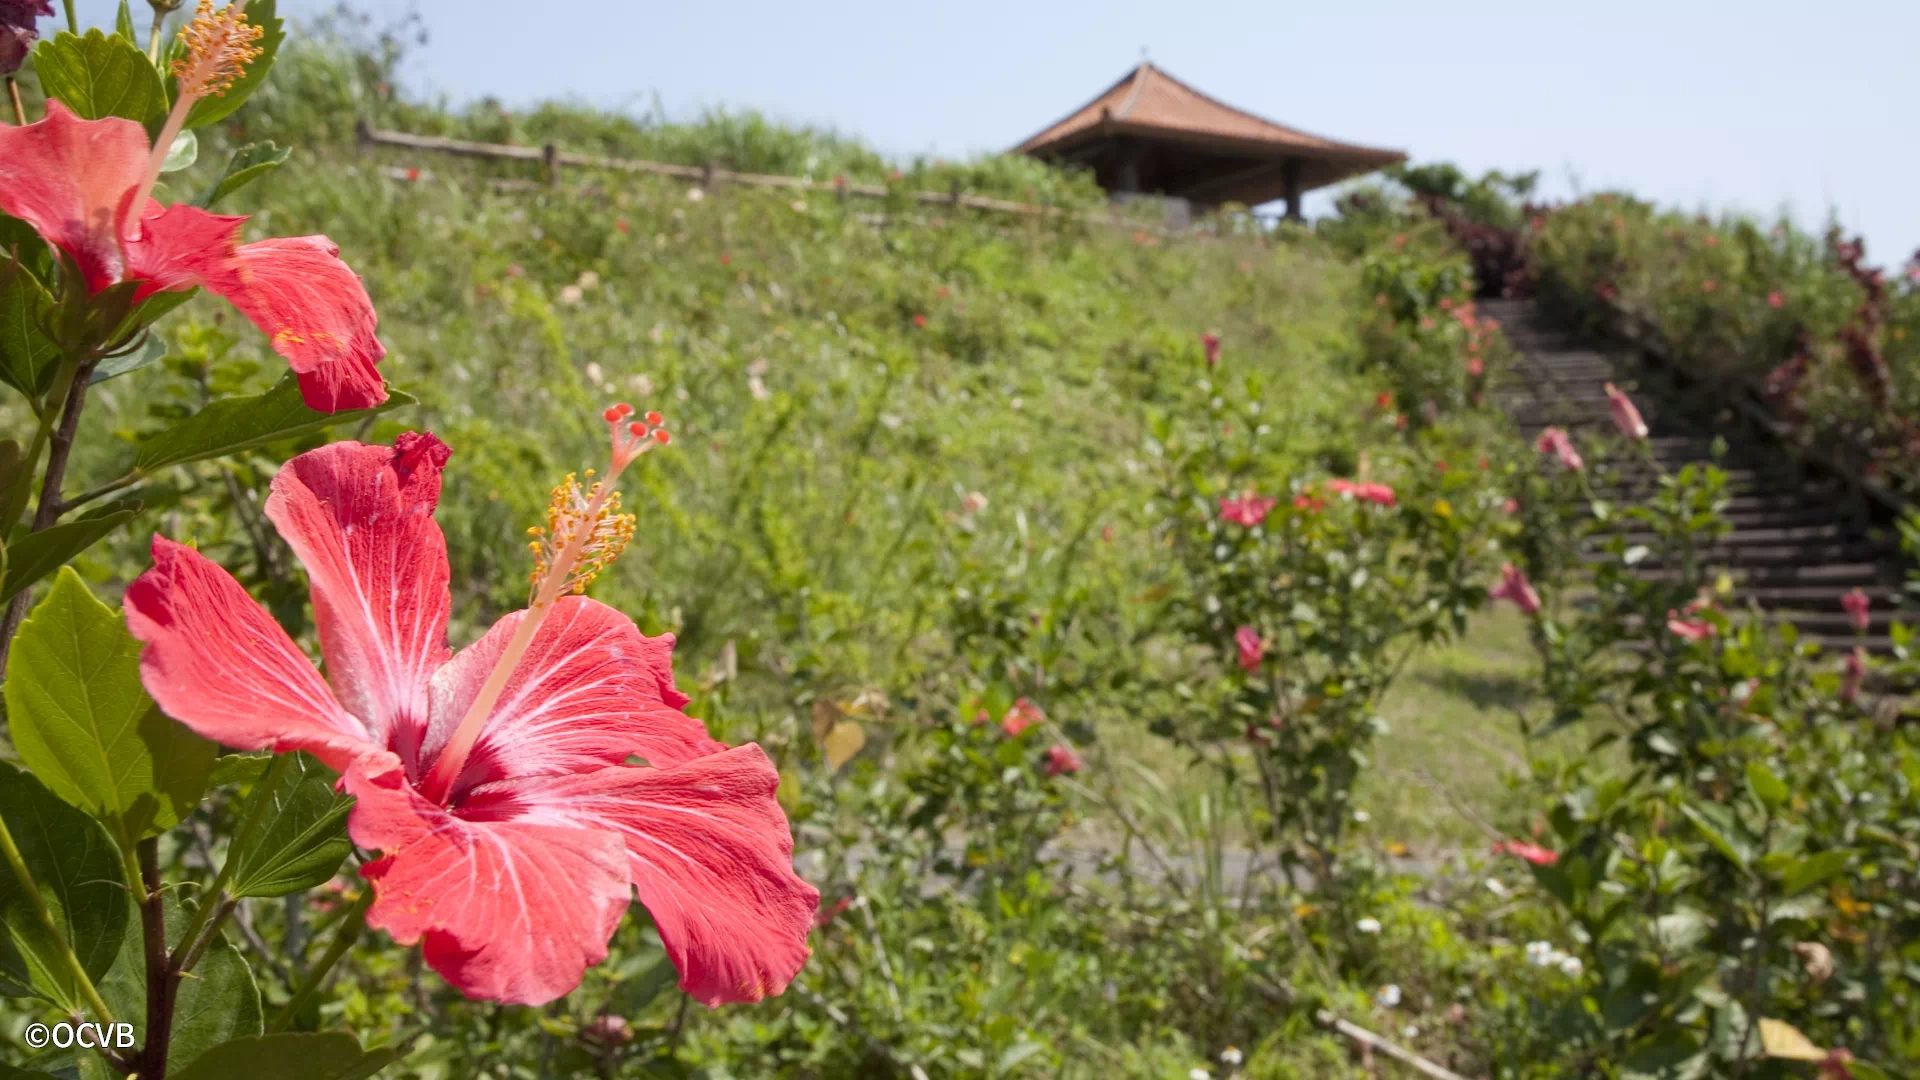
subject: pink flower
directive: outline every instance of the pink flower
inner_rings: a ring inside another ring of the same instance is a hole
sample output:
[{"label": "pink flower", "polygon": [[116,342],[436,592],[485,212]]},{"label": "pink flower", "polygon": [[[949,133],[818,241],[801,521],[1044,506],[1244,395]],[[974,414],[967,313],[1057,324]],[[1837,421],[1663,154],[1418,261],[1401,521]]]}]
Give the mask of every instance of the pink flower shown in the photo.
[{"label": "pink flower", "polygon": [[1870,613],[1871,599],[1864,591],[1857,587],[1842,596],[1841,603],[1857,633],[1865,633],[1871,625],[1871,617]]},{"label": "pink flower", "polygon": [[1238,655],[1237,659],[1239,666],[1249,673],[1255,672],[1259,669],[1265,649],[1265,643],[1252,626],[1243,625],[1235,631],[1235,641]]},{"label": "pink flower", "polygon": [[1850,1051],[1844,1048],[1836,1048],[1827,1052],[1826,1056],[1817,1063],[1817,1080],[1854,1080],[1856,1074],[1849,1066],[1856,1060]]},{"label": "pink flower", "polygon": [[184,203],[166,207],[149,197],[165,154],[197,94],[184,85],[157,149],[150,147],[142,124],[123,118],[81,120],[58,101],[48,100],[45,119],[22,126],[0,126],[0,209],[30,224],[41,237],[73,259],[92,293],[124,281],[138,282],[136,303],[157,293],[203,288],[227,300],[259,327],[297,375],[306,405],[323,413],[370,407],[386,400],[388,394],[376,367],[386,353],[376,337],[377,318],[362,282],[338,257],[338,248],[324,236],[270,239],[248,244],[238,242],[245,217],[218,215]]},{"label": "pink flower", "polygon": [[581,1036],[585,1041],[604,1046],[620,1046],[632,1041],[634,1036],[629,1023],[625,1018],[612,1014],[601,1014],[589,1021],[581,1030]]},{"label": "pink flower", "polygon": [[840,915],[850,908],[854,901],[854,897],[844,895],[831,903],[822,904],[814,916],[812,929],[822,929],[828,926]]},{"label": "pink flower", "polygon": [[1541,607],[1540,598],[1523,571],[1509,562],[1501,568],[1502,579],[1499,585],[1489,590],[1489,597],[1511,601],[1523,614],[1532,615],[1537,614]]},{"label": "pink flower", "polygon": [[1221,520],[1250,527],[1259,526],[1277,502],[1272,498],[1260,498],[1249,495],[1239,499],[1221,498],[1219,502]]},{"label": "pink flower", "polygon": [[916,313],[912,318],[912,322],[916,328],[923,328],[927,326],[928,322],[927,316],[922,313]]},{"label": "pink flower", "polygon": [[1081,770],[1083,763],[1080,757],[1070,748],[1062,744],[1056,744],[1047,750],[1046,755],[1045,772],[1049,777],[1075,773]]},{"label": "pink flower", "polygon": [[1337,494],[1348,495],[1357,500],[1368,502],[1387,507],[1394,507],[1397,501],[1394,489],[1388,485],[1377,483],[1361,483],[1340,479],[1331,479],[1326,482],[1328,489]]},{"label": "pink flower", "polygon": [[1505,840],[1494,843],[1493,854],[1510,854],[1536,865],[1544,866],[1556,864],[1559,858],[1558,853],[1546,848],[1528,842],[1515,840]]},{"label": "pink flower", "polygon": [[728,748],[680,710],[688,699],[673,686],[670,635],[648,639],[619,611],[575,593],[624,541],[603,497],[629,460],[660,442],[653,429],[615,408],[613,466],[589,494],[570,481],[556,491],[550,551],[529,610],[507,614],[481,639],[456,653],[447,644],[450,566],[434,513],[449,449],[430,434],[403,433],[392,447],[341,441],[295,457],[276,474],[264,511],[307,569],[326,677],[233,577],[188,546],[154,536],[152,565],[124,594],[129,630],[143,643],[142,682],[163,711],[206,737],[239,749],[308,750],[343,774],[342,787],[357,797],[348,825],[355,843],[383,853],[359,871],[376,892],[366,920],[404,945],[421,941],[426,962],[471,998],[540,1005],[570,992],[606,949],[635,892],[650,911],[687,994],[709,1005],[779,994],[804,963],[818,893],[792,871],[790,829],[774,795],[780,776],[756,744]]},{"label": "pink flower", "polygon": [[1623,435],[1632,440],[1645,440],[1648,435],[1648,428],[1631,399],[1609,382],[1604,387],[1612,420]]},{"label": "pink flower", "polygon": [[1843,701],[1850,702],[1856,700],[1863,683],[1866,670],[1866,655],[1864,649],[1856,648],[1846,658],[1840,696]]},{"label": "pink flower", "polygon": [[1295,496],[1293,503],[1295,509],[1310,513],[1318,512],[1324,508],[1324,500],[1305,494]]},{"label": "pink flower", "polygon": [[1024,696],[1017,699],[1001,720],[1001,728],[1007,737],[1016,738],[1029,728],[1043,722],[1045,718],[1040,708]]},{"label": "pink flower", "polygon": [[1717,282],[1712,279],[1707,279],[1702,284],[1702,291],[1706,293],[1714,292],[1717,288]]},{"label": "pink flower", "polygon": [[1201,340],[1207,365],[1211,368],[1217,365],[1221,354],[1221,339],[1218,334],[1211,332],[1201,334]]},{"label": "pink flower", "polygon": [[1509,497],[1502,503],[1502,508],[1505,513],[1511,515],[1519,512],[1520,505],[1517,499]]},{"label": "pink flower", "polygon": [[1679,612],[1669,610],[1667,625],[1670,632],[1689,641],[1699,641],[1714,635],[1716,631],[1714,624],[1704,620],[1686,620],[1681,618]]},{"label": "pink flower", "polygon": [[1767,298],[1767,302],[1770,308],[1779,309],[1783,307],[1785,302],[1782,293],[1776,290],[1769,293]]},{"label": "pink flower", "polygon": [[1481,357],[1477,355],[1473,355],[1469,357],[1467,365],[1467,372],[1471,378],[1479,378],[1483,376],[1484,372],[1484,363]]},{"label": "pink flower", "polygon": [[1574,447],[1566,431],[1557,427],[1549,427],[1542,432],[1535,444],[1539,452],[1552,454],[1567,471],[1581,471],[1584,467],[1584,460]]}]

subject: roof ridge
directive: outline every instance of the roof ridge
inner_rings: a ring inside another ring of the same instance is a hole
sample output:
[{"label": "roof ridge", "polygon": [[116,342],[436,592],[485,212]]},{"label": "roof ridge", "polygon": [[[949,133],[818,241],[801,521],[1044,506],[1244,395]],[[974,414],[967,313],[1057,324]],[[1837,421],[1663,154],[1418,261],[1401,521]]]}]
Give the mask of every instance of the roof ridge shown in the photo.
[{"label": "roof ridge", "polygon": [[1143,94],[1149,78],[1156,70],[1149,61],[1142,60],[1129,75],[1133,84],[1127,97],[1118,110],[1111,114],[1111,119],[1123,119],[1128,116]]}]

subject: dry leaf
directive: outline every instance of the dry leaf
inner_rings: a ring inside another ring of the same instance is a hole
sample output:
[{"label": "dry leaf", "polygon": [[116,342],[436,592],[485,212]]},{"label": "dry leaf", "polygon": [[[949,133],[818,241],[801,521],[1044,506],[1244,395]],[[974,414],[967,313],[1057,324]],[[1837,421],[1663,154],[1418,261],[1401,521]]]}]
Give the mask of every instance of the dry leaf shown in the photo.
[{"label": "dry leaf", "polygon": [[833,726],[824,739],[824,755],[831,770],[837,770],[859,753],[866,741],[864,729],[857,721],[844,720]]},{"label": "dry leaf", "polygon": [[1802,1032],[1792,1025],[1783,1021],[1762,1017],[1759,1021],[1759,1032],[1764,1053],[1767,1057],[1800,1061],[1818,1062],[1827,1059],[1827,1052],[1817,1047]]},{"label": "dry leaf", "polygon": [[811,732],[816,743],[824,743],[833,727],[842,718],[842,711],[836,702],[826,698],[817,698],[811,707]]}]

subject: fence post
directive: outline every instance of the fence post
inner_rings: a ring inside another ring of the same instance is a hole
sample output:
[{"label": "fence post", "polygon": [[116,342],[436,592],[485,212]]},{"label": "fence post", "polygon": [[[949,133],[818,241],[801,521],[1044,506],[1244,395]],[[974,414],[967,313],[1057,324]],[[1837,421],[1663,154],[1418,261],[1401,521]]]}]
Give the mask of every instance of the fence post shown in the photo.
[{"label": "fence post", "polygon": [[356,118],[354,130],[356,146],[363,152],[370,151],[374,144],[371,126],[365,118]]},{"label": "fence post", "polygon": [[960,207],[962,196],[962,184],[960,179],[956,177],[950,181],[950,203],[956,208]]},{"label": "fence post", "polygon": [[542,149],[542,158],[545,171],[545,182],[548,187],[558,186],[560,167],[557,146],[552,143],[545,143]]},{"label": "fence post", "polygon": [[700,186],[704,192],[711,194],[716,184],[717,168],[713,161],[709,160],[702,165],[701,179]]}]

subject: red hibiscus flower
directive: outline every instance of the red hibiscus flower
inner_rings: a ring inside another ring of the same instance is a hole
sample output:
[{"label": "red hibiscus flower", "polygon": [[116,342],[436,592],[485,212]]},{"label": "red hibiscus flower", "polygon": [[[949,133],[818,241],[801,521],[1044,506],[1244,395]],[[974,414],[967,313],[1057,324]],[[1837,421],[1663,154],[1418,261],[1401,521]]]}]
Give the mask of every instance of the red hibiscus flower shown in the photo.
[{"label": "red hibiscus flower", "polygon": [[1533,864],[1545,866],[1557,863],[1559,856],[1557,852],[1525,841],[1505,840],[1493,844],[1493,854],[1509,854],[1520,858]]},{"label": "red hibiscus flower", "polygon": [[774,795],[779,775],[756,744],[727,748],[685,713],[671,674],[672,636],[647,638],[619,611],[577,594],[631,534],[632,518],[619,516],[612,486],[622,468],[666,433],[653,424],[622,424],[630,410],[607,411],[615,436],[613,468],[586,492],[570,479],[556,491],[532,603],[456,654],[446,643],[450,573],[443,535],[433,516],[449,449],[430,434],[404,434],[390,447],[342,441],[295,457],[278,472],[264,510],[307,569],[326,677],[233,577],[189,547],[155,536],[152,567],[126,591],[128,627],[145,645],[141,679],[163,711],[205,736],[239,749],[308,750],[343,773],[342,786],[358,798],[348,822],[355,843],[383,854],[360,869],[376,893],[366,921],[405,945],[421,941],[426,962],[470,997],[536,1005],[563,996],[600,960],[634,892],[650,910],[686,993],[709,1005],[779,994],[802,965],[819,894],[792,871],[790,830]]},{"label": "red hibiscus flower", "polygon": [[1510,497],[1505,499],[1502,505],[1503,512],[1510,515],[1519,513],[1520,505],[1517,499]]},{"label": "red hibiscus flower", "polygon": [[1210,369],[1218,364],[1221,353],[1221,337],[1216,333],[1209,332],[1201,334],[1201,339],[1207,365]]},{"label": "red hibiscus flower", "polygon": [[1552,454],[1567,471],[1581,471],[1584,467],[1584,460],[1574,447],[1566,431],[1557,427],[1549,427],[1542,432],[1536,443],[1537,450],[1544,454]]},{"label": "red hibiscus flower", "polygon": [[1328,489],[1337,494],[1348,495],[1357,500],[1373,503],[1385,507],[1394,507],[1397,503],[1396,494],[1391,486],[1378,483],[1359,483],[1342,479],[1331,479],[1326,482]]},{"label": "red hibiscus flower", "polygon": [[1048,777],[1077,773],[1084,766],[1081,758],[1070,748],[1062,744],[1056,744],[1047,750],[1044,771]]},{"label": "red hibiscus flower", "polygon": [[0,126],[0,209],[32,226],[42,238],[71,258],[93,293],[123,281],[139,281],[136,302],[157,293],[203,287],[229,301],[268,336],[271,346],[298,376],[306,405],[323,413],[370,407],[386,400],[387,393],[376,367],[386,353],[376,337],[377,318],[364,287],[325,236],[268,239],[246,245],[239,242],[244,216],[219,215],[185,204],[166,206],[149,197],[166,154],[194,101],[231,83],[254,53],[251,43],[258,31],[228,12],[208,13],[212,28],[175,67],[180,93],[158,140],[150,146],[142,124],[122,117],[82,121],[56,100],[47,101],[45,119],[22,126]]},{"label": "red hibiscus flower", "polygon": [[1716,631],[1714,624],[1704,620],[1688,620],[1680,617],[1680,613],[1670,610],[1667,622],[1667,626],[1670,632],[1688,641],[1699,641],[1714,635]]},{"label": "red hibiscus flower", "polygon": [[1871,603],[1870,597],[1862,590],[1856,587],[1841,597],[1841,603],[1849,618],[1851,624],[1858,633],[1865,633],[1871,625],[1870,607]]},{"label": "red hibiscus flower", "polygon": [[1045,718],[1043,713],[1038,706],[1025,697],[1017,699],[1001,720],[1001,727],[1005,735],[1010,738],[1018,737],[1027,729],[1043,722]]},{"label": "red hibiscus flower", "polygon": [[1265,650],[1265,643],[1255,629],[1244,624],[1235,631],[1235,642],[1237,650],[1237,662],[1242,669],[1250,673],[1258,670]]},{"label": "red hibiscus flower", "polygon": [[1324,500],[1305,494],[1300,494],[1295,497],[1293,505],[1296,509],[1311,513],[1318,512],[1324,508]]},{"label": "red hibiscus flower", "polygon": [[918,328],[924,328],[928,322],[927,316],[922,313],[916,313],[912,318],[913,325]]},{"label": "red hibiscus flower", "polygon": [[1785,303],[1782,293],[1778,291],[1772,291],[1768,294],[1767,301],[1770,308],[1779,309],[1783,307]]},{"label": "red hibiscus flower", "polygon": [[1523,571],[1509,563],[1504,565],[1501,570],[1502,579],[1499,585],[1489,590],[1490,598],[1509,600],[1526,615],[1537,614],[1541,607],[1540,598]]},{"label": "red hibiscus flower", "polygon": [[1249,495],[1239,499],[1223,498],[1219,500],[1220,518],[1225,521],[1251,527],[1260,525],[1276,503],[1275,498],[1260,498]]},{"label": "red hibiscus flower", "polygon": [[1648,437],[1649,429],[1631,399],[1609,382],[1604,387],[1612,420],[1625,437],[1635,440],[1643,440]]}]

